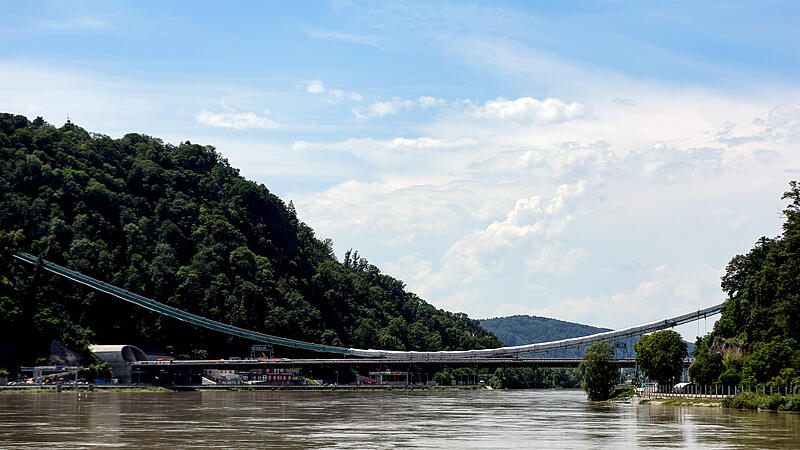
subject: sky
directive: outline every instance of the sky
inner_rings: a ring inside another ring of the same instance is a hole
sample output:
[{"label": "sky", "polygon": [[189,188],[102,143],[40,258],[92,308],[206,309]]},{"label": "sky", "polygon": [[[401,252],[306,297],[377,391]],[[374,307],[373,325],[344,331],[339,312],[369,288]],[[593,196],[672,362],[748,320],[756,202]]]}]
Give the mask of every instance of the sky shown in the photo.
[{"label": "sky", "polygon": [[[337,257],[352,248],[433,305],[479,318],[528,313],[611,328],[625,327],[703,308],[724,301],[719,279],[732,256],[748,251],[760,236],[777,236],[781,229],[782,194],[800,173],[800,7],[796,2],[637,2],[603,1],[547,2],[156,2],[1,2],[0,12],[0,110],[63,124],[67,118],[88,130],[116,137],[135,131],[176,144],[187,141],[215,146],[243,174],[295,205],[299,216],[322,238],[332,238]],[[688,340],[711,329],[714,318],[678,329]]]}]

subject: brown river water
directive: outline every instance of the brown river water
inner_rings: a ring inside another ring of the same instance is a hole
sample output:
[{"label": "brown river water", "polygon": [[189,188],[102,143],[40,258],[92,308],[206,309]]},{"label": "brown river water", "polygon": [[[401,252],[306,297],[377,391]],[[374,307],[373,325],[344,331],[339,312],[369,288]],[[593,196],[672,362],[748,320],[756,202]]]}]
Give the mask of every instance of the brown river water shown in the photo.
[{"label": "brown river water", "polygon": [[738,411],[719,408],[594,403],[586,401],[584,392],[573,390],[535,390],[513,391],[340,391],[315,392],[293,391],[220,392],[110,392],[43,394],[0,394],[0,448],[166,447],[281,448],[383,448],[406,447],[439,448],[627,448],[647,447],[710,448],[800,448],[800,415],[792,413]]}]

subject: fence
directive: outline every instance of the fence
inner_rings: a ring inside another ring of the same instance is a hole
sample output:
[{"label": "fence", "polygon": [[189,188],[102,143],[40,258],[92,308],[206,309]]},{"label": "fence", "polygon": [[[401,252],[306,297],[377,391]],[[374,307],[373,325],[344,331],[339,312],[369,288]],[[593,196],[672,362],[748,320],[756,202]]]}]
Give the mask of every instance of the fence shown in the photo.
[{"label": "fence", "polygon": [[789,386],[770,386],[766,385],[752,386],[722,386],[716,385],[704,386],[700,386],[692,384],[681,386],[646,384],[642,387],[636,389],[640,396],[645,397],[652,397],[667,398],[671,397],[686,398],[723,398],[732,396],[742,392],[752,392],[758,394],[771,395],[775,394],[788,395],[797,395],[800,391],[800,386],[795,385]]},{"label": "fence", "polygon": [[672,397],[685,398],[724,398],[730,396],[736,395],[741,392],[751,392],[759,394],[770,395],[776,394],[785,395],[797,395],[800,391],[800,386],[796,385],[788,386],[770,386],[766,385],[750,386],[731,386],[711,385],[707,386],[689,385],[682,386],[676,385],[654,385],[646,384],[642,387],[636,389],[640,396],[645,397],[651,397],[668,398]]}]

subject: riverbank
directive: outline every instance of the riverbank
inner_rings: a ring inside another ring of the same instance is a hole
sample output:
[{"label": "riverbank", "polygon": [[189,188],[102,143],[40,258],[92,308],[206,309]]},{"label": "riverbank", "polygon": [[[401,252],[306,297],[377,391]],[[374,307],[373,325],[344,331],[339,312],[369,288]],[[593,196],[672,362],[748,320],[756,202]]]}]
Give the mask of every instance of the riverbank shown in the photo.
[{"label": "riverbank", "polygon": [[701,398],[679,397],[654,397],[646,398],[636,397],[640,405],[661,405],[684,406],[717,407],[735,409],[745,409],[761,411],[783,411],[800,412],[800,395],[784,395],[776,394],[770,395],[758,394],[751,392],[741,392],[736,395],[723,398]]},{"label": "riverbank", "polygon": [[653,397],[651,398],[638,398],[638,404],[643,405],[661,405],[684,406],[716,407],[723,407],[723,399],[695,398],[676,397],[666,398]]},{"label": "riverbank", "polygon": [[113,385],[107,386],[97,385],[92,388],[82,385],[76,388],[64,385],[60,391],[56,386],[46,386],[42,387],[38,386],[0,386],[0,395],[27,394],[75,393],[102,392],[172,392],[173,390],[157,386],[125,386]]},{"label": "riverbank", "polygon": [[56,386],[0,386],[0,394],[33,394],[103,392],[158,392],[199,391],[203,392],[220,391],[240,392],[253,391],[387,391],[453,391],[490,390],[489,386],[438,386],[416,385],[409,386],[387,385],[240,385],[189,385],[157,386],[95,385],[92,390],[87,385],[82,385],[75,388],[71,385],[63,385],[60,392]]},{"label": "riverbank", "polygon": [[800,395],[787,395],[775,394],[769,395],[750,392],[742,392],[734,396],[729,397],[723,400],[723,406],[731,408],[745,409],[800,412]]}]

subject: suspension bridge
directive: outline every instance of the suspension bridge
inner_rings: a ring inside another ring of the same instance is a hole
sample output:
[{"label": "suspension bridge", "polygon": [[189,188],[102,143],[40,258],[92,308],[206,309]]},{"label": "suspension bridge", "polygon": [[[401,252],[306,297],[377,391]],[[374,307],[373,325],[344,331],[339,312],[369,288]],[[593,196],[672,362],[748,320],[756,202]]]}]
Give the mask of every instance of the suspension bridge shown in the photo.
[{"label": "suspension bridge", "polygon": [[[152,311],[204,328],[254,341],[310,351],[364,358],[367,365],[371,359],[378,365],[383,361],[404,361],[410,363],[421,363],[428,361],[442,363],[462,363],[468,360],[472,362],[483,361],[490,365],[492,357],[502,361],[513,366],[517,356],[544,353],[556,350],[585,347],[600,341],[613,341],[642,335],[703,319],[721,312],[723,305],[722,303],[677,316],[631,327],[586,336],[532,344],[485,349],[450,351],[402,351],[350,348],[320,344],[285,338],[242,328],[212,320],[202,316],[188,312],[142,296],[93,278],[25,252],[14,253],[16,259],[32,265],[39,265],[44,269],[57,275]],[[561,367],[577,364],[577,361],[560,361]],[[331,360],[308,360],[308,364],[316,364]],[[622,366],[632,364],[632,360],[618,362]],[[191,361],[184,364],[192,365]]]}]

